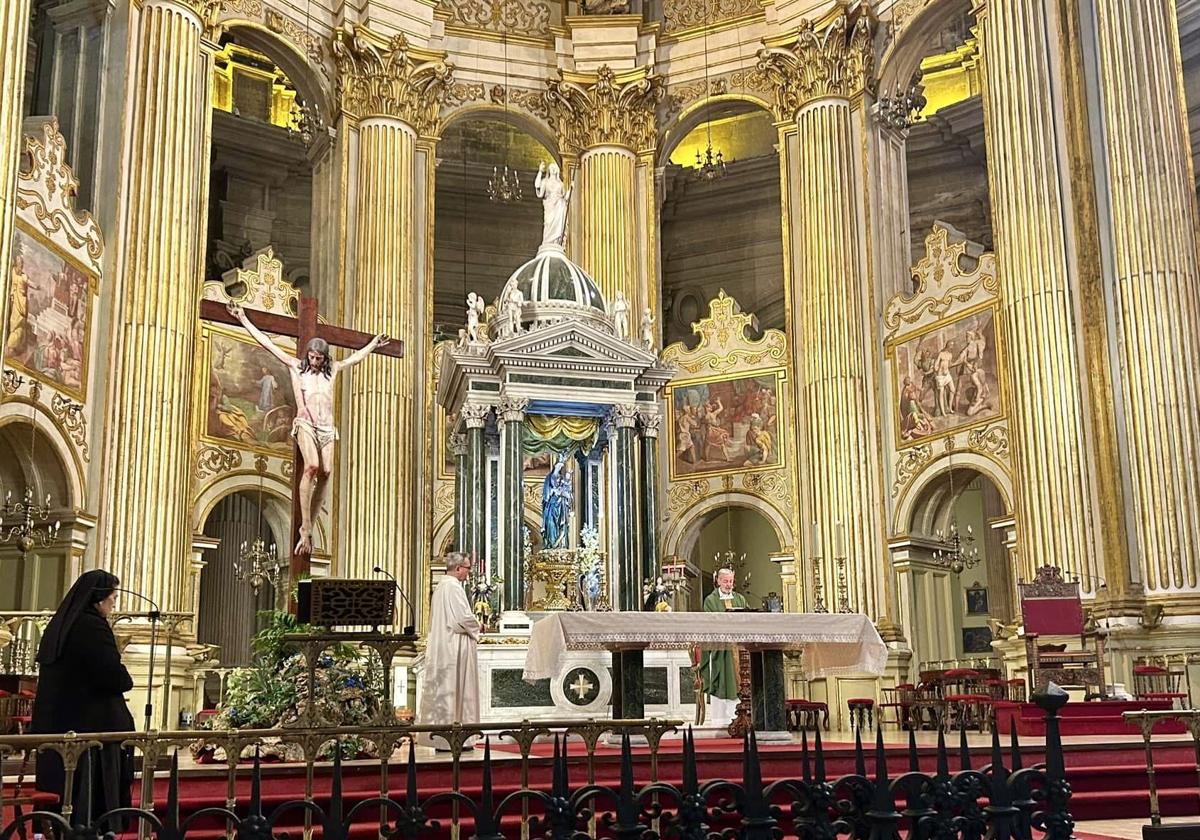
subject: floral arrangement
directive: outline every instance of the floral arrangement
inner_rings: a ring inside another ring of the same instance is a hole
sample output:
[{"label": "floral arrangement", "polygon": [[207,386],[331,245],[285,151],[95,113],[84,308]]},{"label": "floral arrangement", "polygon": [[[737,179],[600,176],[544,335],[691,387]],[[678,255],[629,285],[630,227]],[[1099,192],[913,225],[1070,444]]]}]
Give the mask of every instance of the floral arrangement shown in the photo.
[{"label": "floral arrangement", "polygon": [[[270,611],[260,614],[268,623],[251,642],[256,664],[232,672],[228,677],[223,702],[210,721],[210,728],[218,730],[237,729],[277,728],[297,723],[310,695],[314,697],[317,713],[324,726],[362,726],[371,723],[380,710],[384,675],[372,657],[349,644],[332,645],[317,660],[312,687],[302,656],[285,645],[282,637],[287,634],[314,632],[316,628],[301,624],[287,612]],[[263,757],[289,761],[303,760],[298,745],[268,744],[263,747]],[[371,756],[375,746],[359,738],[351,738],[340,741],[343,758]],[[192,745],[193,755],[200,761],[226,759],[220,749],[202,740]],[[323,745],[319,759],[332,759],[334,742]]]}]

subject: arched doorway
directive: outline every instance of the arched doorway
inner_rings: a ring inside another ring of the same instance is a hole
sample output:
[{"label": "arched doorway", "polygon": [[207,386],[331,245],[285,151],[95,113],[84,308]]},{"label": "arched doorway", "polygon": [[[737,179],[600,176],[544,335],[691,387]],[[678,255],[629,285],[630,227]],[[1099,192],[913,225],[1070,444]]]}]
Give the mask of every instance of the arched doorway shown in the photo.
[{"label": "arched doorway", "polygon": [[1015,613],[1015,574],[1005,535],[1012,525],[1007,504],[999,488],[985,473],[970,467],[955,467],[936,474],[917,494],[908,527],[907,538],[892,541],[893,559],[905,633],[912,644],[917,668],[951,667],[955,663],[972,662],[993,657],[991,645],[997,626],[1011,622]]},{"label": "arched doorway", "polygon": [[[663,170],[663,200],[660,213],[664,343],[695,343],[691,324],[707,314],[707,304],[722,288],[741,305],[742,310],[757,316],[759,329],[786,329],[779,167],[777,132],[770,114],[746,100],[715,101],[690,114],[674,133],[680,138],[666,149]],[[724,170],[706,167],[709,148],[721,154]]]},{"label": "arched doorway", "polygon": [[224,667],[246,665],[252,661],[250,641],[261,625],[258,616],[261,611],[281,608],[286,594],[286,566],[282,573],[283,581],[277,585],[263,584],[256,591],[249,581],[238,577],[239,554],[242,544],[261,538],[266,546],[275,545],[278,556],[286,558],[289,547],[282,542],[290,531],[290,506],[287,500],[272,494],[244,490],[229,494],[216,503],[205,521],[203,532],[206,536],[220,540],[218,547],[207,555],[207,562],[201,574],[197,629],[197,642],[219,646],[218,658]]},{"label": "arched doorway", "polygon": [[746,597],[752,608],[760,608],[771,595],[782,597],[782,581],[779,568],[772,558],[782,550],[779,537],[771,523],[762,513],[747,506],[731,505],[706,513],[694,527],[685,543],[685,558],[699,573],[698,583],[693,584],[688,603],[688,609],[699,610],[705,597],[713,590],[715,572],[724,565],[735,571],[735,588]]},{"label": "arched doorway", "polygon": [[[0,611],[34,611],[55,609],[69,584],[72,570],[71,543],[71,523],[74,504],[68,472],[53,443],[42,431],[25,421],[13,421],[0,426],[0,501],[23,503],[27,490],[34,505],[48,507],[47,516],[34,518],[34,527],[49,535],[57,521],[61,525],[56,537],[49,545],[34,544],[29,551],[22,551],[15,541],[0,543],[0,579],[6,583],[0,589]],[[10,515],[6,515],[4,524],[9,527],[17,524]]]}]

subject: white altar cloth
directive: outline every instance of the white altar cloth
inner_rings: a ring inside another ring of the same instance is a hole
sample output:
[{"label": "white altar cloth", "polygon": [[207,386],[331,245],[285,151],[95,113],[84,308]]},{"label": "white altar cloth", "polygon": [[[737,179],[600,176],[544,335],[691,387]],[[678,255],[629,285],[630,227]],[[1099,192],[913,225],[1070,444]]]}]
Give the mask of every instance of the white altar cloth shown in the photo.
[{"label": "white altar cloth", "polygon": [[549,614],[534,625],[526,657],[523,678],[528,681],[556,676],[560,659],[566,650],[619,648],[684,649],[696,644],[706,648],[752,647],[803,650],[805,674],[810,677],[856,674],[881,675],[885,670],[888,651],[872,622],[863,614],[669,612],[566,612]]}]

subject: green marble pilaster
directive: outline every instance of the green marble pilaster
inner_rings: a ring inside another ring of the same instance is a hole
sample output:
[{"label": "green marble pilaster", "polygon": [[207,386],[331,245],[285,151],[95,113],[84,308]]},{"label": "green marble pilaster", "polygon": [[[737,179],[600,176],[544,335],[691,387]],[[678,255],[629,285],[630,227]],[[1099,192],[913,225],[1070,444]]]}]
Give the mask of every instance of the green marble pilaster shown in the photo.
[{"label": "green marble pilaster", "polygon": [[642,413],[640,417],[641,421],[640,447],[641,473],[639,508],[641,531],[641,580],[657,576],[659,567],[658,514],[657,494],[658,490],[658,436],[661,419],[660,415]]},{"label": "green marble pilaster", "polygon": [[643,719],[645,715],[643,657],[644,651],[640,649],[612,651],[612,719]]},{"label": "green marble pilaster", "polygon": [[635,461],[635,436],[636,412],[632,407],[618,406],[613,409],[612,417],[615,434],[613,446],[613,465],[616,487],[613,528],[614,561],[617,572],[617,609],[625,611],[639,610],[643,607],[641,593],[644,579],[641,575],[638,551],[637,471]]},{"label": "green marble pilaster", "polygon": [[750,654],[751,676],[751,703],[753,724],[757,732],[786,732],[785,696],[786,698],[783,653],[779,650],[751,650]]},{"label": "green marble pilaster", "polygon": [[486,500],[486,454],[485,429],[487,417],[491,410],[488,406],[468,406],[463,407],[462,414],[466,428],[467,462],[466,474],[467,478],[464,503],[465,541],[461,550],[473,557],[477,569],[486,555],[486,540],[487,536],[486,521],[487,509]]},{"label": "green marble pilaster", "polygon": [[524,591],[522,545],[523,476],[522,432],[528,400],[502,396],[499,408],[501,423],[501,474],[502,478],[500,515],[501,519],[500,575],[503,579],[503,597],[502,608],[508,610],[524,610],[523,595]]},{"label": "green marble pilaster", "polygon": [[455,488],[454,511],[454,548],[458,551],[464,550],[467,543],[467,512],[466,501],[469,482],[466,434],[452,434],[450,442],[455,461]]}]

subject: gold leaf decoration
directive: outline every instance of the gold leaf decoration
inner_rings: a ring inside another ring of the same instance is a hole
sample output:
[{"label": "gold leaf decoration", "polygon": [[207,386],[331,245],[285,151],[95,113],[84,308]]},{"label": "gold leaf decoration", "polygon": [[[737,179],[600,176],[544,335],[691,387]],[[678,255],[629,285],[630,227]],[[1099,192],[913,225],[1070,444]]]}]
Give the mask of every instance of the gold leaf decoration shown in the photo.
[{"label": "gold leaf decoration", "polygon": [[967,442],[968,448],[1007,459],[1010,453],[1010,444],[1008,428],[998,425],[973,429],[968,433]]},{"label": "gold leaf decoration", "polygon": [[656,111],[664,90],[661,78],[644,68],[617,75],[606,63],[595,74],[559,73],[559,79],[549,81],[545,97],[547,109],[556,121],[559,135],[566,147],[577,153],[598,145],[614,145],[623,146],[637,152],[654,148],[657,137]]},{"label": "gold leaf decoration", "polygon": [[196,474],[199,479],[206,479],[237,468],[242,464],[243,456],[239,450],[222,446],[205,445],[199,451],[196,463]]},{"label": "gold leaf decoration", "polygon": [[873,90],[875,83],[875,65],[873,35],[874,23],[869,15],[862,13],[851,28],[846,14],[841,14],[822,32],[818,33],[810,19],[803,19],[797,29],[797,39],[790,48],[771,47],[760,50],[758,68],[770,79],[775,95],[776,117],[781,120],[793,120],[800,109],[814,100],[830,97],[849,98],[864,91]]},{"label": "gold leaf decoration", "polygon": [[891,489],[891,498],[896,498],[904,487],[917,475],[923,466],[932,460],[934,453],[933,447],[930,443],[904,449],[900,454],[895,467],[895,476]]},{"label": "gold leaf decoration", "polygon": [[440,111],[453,80],[453,66],[440,57],[412,49],[402,33],[386,40],[363,27],[346,24],[336,32],[333,42],[333,52],[338,71],[338,87],[342,109],[360,119],[376,116],[394,117],[410,125],[420,134],[437,134]]}]

